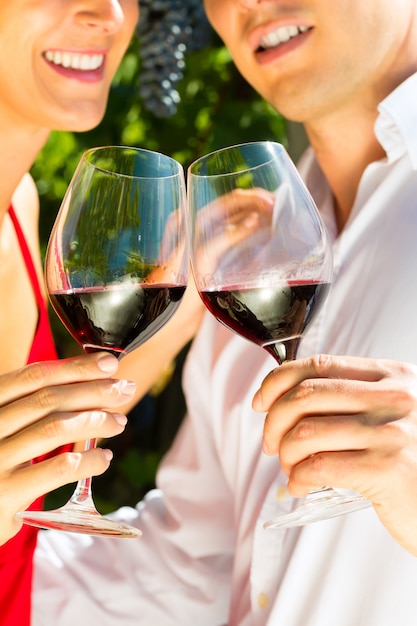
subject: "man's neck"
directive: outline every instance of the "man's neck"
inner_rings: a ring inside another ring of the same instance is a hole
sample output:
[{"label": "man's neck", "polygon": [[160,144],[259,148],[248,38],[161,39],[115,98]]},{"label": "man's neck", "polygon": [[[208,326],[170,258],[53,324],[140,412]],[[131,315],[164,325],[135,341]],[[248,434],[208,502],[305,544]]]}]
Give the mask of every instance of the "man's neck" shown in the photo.
[{"label": "man's neck", "polygon": [[316,157],[333,193],[335,205],[336,219],[338,226],[339,232],[343,229],[352,210],[361,178],[365,168],[372,162],[382,158],[386,154],[374,135],[374,125],[377,114],[377,110],[357,112],[350,115],[346,113],[338,118],[321,120],[317,123],[311,124],[306,124],[305,128],[310,142],[315,152]]},{"label": "man's neck", "polygon": [[374,161],[384,158],[385,153],[375,136],[374,127],[378,114],[378,104],[401,83],[417,71],[417,53],[415,44],[417,33],[417,18],[410,30],[410,35],[403,47],[403,53],[382,80],[375,84],[370,83],[369,88],[357,93],[356,101],[350,99],[326,114],[321,118],[315,118],[305,122],[304,126],[321,168],[332,190],[334,196],[336,216],[339,232],[343,229],[352,210],[361,178],[367,166]]}]

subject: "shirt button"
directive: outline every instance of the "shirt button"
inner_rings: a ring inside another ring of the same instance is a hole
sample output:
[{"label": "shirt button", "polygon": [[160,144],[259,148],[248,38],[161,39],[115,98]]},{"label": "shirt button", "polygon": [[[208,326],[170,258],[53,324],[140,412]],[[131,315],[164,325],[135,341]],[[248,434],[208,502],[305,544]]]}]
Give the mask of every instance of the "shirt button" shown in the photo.
[{"label": "shirt button", "polygon": [[259,608],[263,610],[267,608],[269,603],[269,599],[267,595],[264,593],[260,593],[258,596],[258,604]]},{"label": "shirt button", "polygon": [[285,486],[280,486],[277,490],[275,496],[278,501],[280,501],[284,500],[287,495],[287,490]]}]

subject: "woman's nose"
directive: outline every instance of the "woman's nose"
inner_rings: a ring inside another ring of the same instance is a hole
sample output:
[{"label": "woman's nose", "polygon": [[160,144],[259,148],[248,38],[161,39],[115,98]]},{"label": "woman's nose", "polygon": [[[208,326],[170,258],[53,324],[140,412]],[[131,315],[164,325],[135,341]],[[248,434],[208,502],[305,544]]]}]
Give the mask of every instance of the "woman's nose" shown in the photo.
[{"label": "woman's nose", "polygon": [[100,30],[108,34],[116,32],[120,29],[124,22],[125,18],[123,10],[118,0],[81,0],[76,8],[75,19],[79,25],[87,28]]},{"label": "woman's nose", "polygon": [[262,2],[262,0],[236,0],[238,4],[239,4],[244,8],[252,8],[256,6]]}]

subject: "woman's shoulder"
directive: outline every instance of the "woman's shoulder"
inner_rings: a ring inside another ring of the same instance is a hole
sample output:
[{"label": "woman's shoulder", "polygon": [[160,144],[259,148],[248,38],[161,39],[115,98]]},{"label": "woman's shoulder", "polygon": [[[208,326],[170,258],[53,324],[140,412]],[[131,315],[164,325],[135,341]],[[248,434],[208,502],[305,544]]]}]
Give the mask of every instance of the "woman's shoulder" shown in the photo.
[{"label": "woman's shoulder", "polygon": [[39,199],[36,185],[31,175],[28,173],[23,176],[12,197],[12,205],[27,243],[31,252],[32,258],[39,272],[41,272],[40,267],[39,238],[39,216],[40,212],[39,205]]},{"label": "woman's shoulder", "polygon": [[12,200],[12,204],[17,215],[22,223],[28,223],[29,218],[37,221],[39,214],[39,200],[36,185],[30,173],[26,173],[22,178],[13,195]]}]

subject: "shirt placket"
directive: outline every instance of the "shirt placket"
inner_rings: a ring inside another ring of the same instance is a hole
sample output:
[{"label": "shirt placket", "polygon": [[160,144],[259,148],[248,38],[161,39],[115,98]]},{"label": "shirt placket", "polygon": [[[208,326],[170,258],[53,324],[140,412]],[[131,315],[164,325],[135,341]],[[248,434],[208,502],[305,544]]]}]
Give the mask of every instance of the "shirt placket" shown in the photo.
[{"label": "shirt placket", "polygon": [[264,626],[268,620],[276,593],[278,585],[278,573],[284,545],[285,530],[267,530],[263,527],[265,522],[291,512],[297,500],[289,495],[286,486],[287,478],[280,470],[279,479],[272,484],[265,499],[260,515],[255,526],[251,567],[251,604],[254,626]]}]

